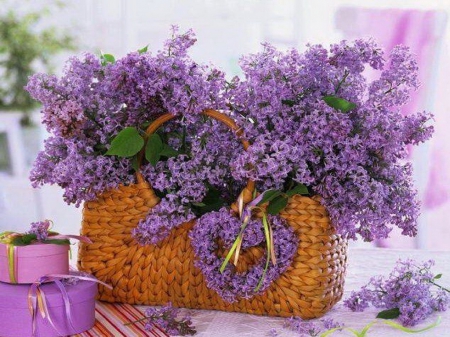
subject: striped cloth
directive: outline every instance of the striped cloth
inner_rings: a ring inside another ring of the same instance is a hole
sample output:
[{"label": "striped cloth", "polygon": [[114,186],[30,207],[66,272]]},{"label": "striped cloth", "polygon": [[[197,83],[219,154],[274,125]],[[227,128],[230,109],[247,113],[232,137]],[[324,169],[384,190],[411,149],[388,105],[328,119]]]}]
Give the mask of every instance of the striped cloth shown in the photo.
[{"label": "striped cloth", "polygon": [[97,301],[95,310],[96,320],[95,326],[91,329],[83,333],[72,336],[81,337],[145,337],[149,336],[164,337],[169,337],[169,335],[162,330],[157,328],[150,332],[145,330],[144,327],[145,322],[141,322],[124,326],[125,323],[138,320],[144,317],[142,312],[134,306],[127,304],[117,304],[105,303]]}]

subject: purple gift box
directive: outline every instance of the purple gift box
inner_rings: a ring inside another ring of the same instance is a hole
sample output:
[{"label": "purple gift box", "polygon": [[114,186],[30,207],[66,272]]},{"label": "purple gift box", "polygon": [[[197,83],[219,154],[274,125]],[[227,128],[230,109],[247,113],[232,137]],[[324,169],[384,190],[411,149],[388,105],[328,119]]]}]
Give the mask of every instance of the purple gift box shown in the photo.
[{"label": "purple gift box", "polygon": [[[51,274],[68,274],[69,270],[69,258],[68,253],[69,249],[69,245],[46,244],[40,243],[35,243],[30,245],[14,247],[14,264],[16,283],[22,284],[27,283],[32,283],[39,279],[42,275]],[[8,245],[0,243],[0,281],[5,282],[14,283],[10,276],[10,265],[8,259]]]},{"label": "purple gift box", "polygon": [[[56,328],[56,330],[48,320],[43,318],[39,309],[36,312],[36,328],[34,336],[32,331],[33,321],[28,302],[30,285],[15,285],[0,282],[0,337],[46,337],[68,336],[88,330],[94,326],[95,320],[95,297],[97,293],[97,283],[89,281],[79,280],[72,284],[64,284],[64,288],[68,296],[69,310],[67,310],[61,289],[53,282],[42,284],[38,287],[44,294],[45,299],[50,317]],[[72,327],[68,318],[68,314],[70,314]]]}]

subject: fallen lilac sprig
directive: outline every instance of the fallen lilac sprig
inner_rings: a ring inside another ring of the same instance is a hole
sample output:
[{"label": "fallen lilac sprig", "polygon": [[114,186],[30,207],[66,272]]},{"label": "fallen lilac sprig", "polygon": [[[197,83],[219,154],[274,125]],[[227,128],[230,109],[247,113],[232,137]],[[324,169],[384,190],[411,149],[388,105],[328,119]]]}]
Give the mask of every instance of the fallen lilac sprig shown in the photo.
[{"label": "fallen lilac sprig", "polygon": [[[345,327],[343,323],[339,323],[329,318],[321,320],[317,322],[307,321],[297,317],[292,317],[285,320],[284,327],[285,328],[298,333],[300,337],[327,337],[332,335],[337,331],[345,330],[351,333],[356,337],[367,337],[370,329],[375,325],[380,324],[384,324],[406,333],[420,333],[431,329],[440,324],[441,319],[440,317],[433,323],[421,329],[411,329],[394,322],[385,320],[375,320],[370,322],[359,331],[349,327]],[[269,332],[269,336],[279,336],[278,331],[272,328]]]},{"label": "fallen lilac sprig", "polygon": [[[393,319],[397,318],[403,326],[413,326],[422,321],[436,311],[446,311],[450,303],[450,299],[449,290],[437,284],[435,280],[440,278],[441,274],[436,275],[432,273],[430,269],[434,265],[434,261],[430,261],[419,264],[409,259],[404,261],[399,260],[388,278],[381,276],[371,278],[368,284],[362,287],[359,291],[351,293],[350,297],[344,301],[344,305],[353,311],[363,311],[371,305],[375,307],[385,309],[378,314],[377,318],[389,319]],[[434,287],[438,287],[437,291],[432,291]]]},{"label": "fallen lilac sprig", "polygon": [[330,318],[322,319],[316,322],[303,320],[299,317],[290,317],[285,320],[284,324],[284,328],[291,330],[298,333],[300,337],[314,337],[325,336],[329,335],[329,332],[333,332],[344,328],[344,324],[337,322]]},{"label": "fallen lilac sprig", "polygon": [[144,313],[145,317],[135,321],[124,324],[126,325],[135,324],[139,322],[146,321],[145,326],[145,330],[152,331],[156,327],[165,330],[168,334],[173,335],[181,335],[179,336],[193,335],[196,333],[196,329],[192,324],[191,318],[189,316],[185,316],[180,319],[177,319],[180,310],[172,306],[171,301],[168,304],[159,308],[148,308]]}]

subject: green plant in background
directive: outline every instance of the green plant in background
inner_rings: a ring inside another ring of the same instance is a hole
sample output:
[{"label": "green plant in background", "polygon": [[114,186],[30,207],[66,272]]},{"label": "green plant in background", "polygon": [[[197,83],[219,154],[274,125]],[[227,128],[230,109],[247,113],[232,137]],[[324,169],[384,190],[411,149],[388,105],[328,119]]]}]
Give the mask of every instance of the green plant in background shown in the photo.
[{"label": "green plant in background", "polygon": [[[58,1],[38,10],[19,14],[17,9],[7,9],[0,16],[0,75],[2,79],[0,83],[0,110],[14,110],[23,113],[22,125],[30,125],[29,113],[37,104],[24,89],[30,75],[38,71],[53,72],[52,57],[63,50],[75,50],[75,40],[69,33],[54,26],[43,27],[43,20],[51,14],[50,8],[61,8],[62,3]],[[5,1],[1,0],[0,5],[5,6]]]}]

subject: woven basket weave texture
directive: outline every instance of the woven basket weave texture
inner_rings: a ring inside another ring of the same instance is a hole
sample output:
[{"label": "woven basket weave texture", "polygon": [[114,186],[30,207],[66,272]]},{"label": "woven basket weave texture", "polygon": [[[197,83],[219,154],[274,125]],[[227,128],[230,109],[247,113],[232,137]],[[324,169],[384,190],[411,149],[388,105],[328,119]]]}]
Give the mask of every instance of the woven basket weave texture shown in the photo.
[{"label": "woven basket weave texture", "polygon": [[[292,265],[288,269],[264,294],[230,304],[222,300],[218,294],[207,288],[202,273],[194,265],[195,256],[187,234],[195,223],[187,223],[173,231],[169,237],[156,246],[139,246],[132,237],[130,232],[158,201],[149,184],[140,183],[104,193],[97,200],[84,203],[82,233],[93,241],[92,245],[81,243],[79,251],[79,268],[112,285],[113,291],[100,286],[99,299],[108,302],[120,302],[132,304],[163,305],[170,301],[174,306],[198,309],[212,309],[264,315],[289,317],[293,315],[305,318],[313,318],[322,316],[342,297],[346,262],[347,243],[334,233],[325,209],[317,199],[297,195],[291,198],[287,206],[281,213],[298,236],[300,243]],[[262,252],[257,248],[248,250],[240,257],[238,269],[244,269],[261,257]]]}]

